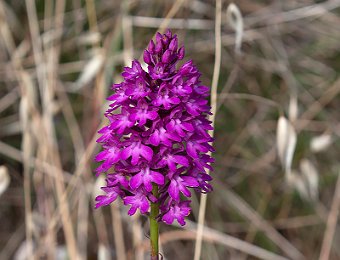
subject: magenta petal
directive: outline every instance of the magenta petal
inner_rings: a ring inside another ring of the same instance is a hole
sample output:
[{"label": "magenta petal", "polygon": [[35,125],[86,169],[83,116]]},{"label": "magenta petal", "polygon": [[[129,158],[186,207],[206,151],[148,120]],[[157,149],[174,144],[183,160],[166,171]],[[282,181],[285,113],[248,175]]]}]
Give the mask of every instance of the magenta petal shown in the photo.
[{"label": "magenta petal", "polygon": [[149,210],[149,203],[147,199],[145,198],[142,199],[142,205],[141,203],[140,210],[143,215],[144,214]]},{"label": "magenta petal", "polygon": [[171,212],[167,212],[167,213],[163,215],[162,219],[166,224],[171,225],[173,223],[174,219],[174,217],[172,213]]},{"label": "magenta petal", "polygon": [[139,119],[139,124],[140,126],[144,126],[146,122],[147,118],[146,115],[141,115]]},{"label": "magenta petal", "polygon": [[186,122],[182,122],[182,128],[186,130],[186,131],[193,132],[194,130],[194,128],[192,124]]},{"label": "magenta petal", "polygon": [[150,111],[148,115],[149,119],[153,120],[157,118],[158,117],[158,113],[155,111]]},{"label": "magenta petal", "polygon": [[176,165],[173,160],[168,159],[167,163],[170,170],[172,171],[176,171]]},{"label": "magenta petal", "polygon": [[140,173],[137,174],[130,179],[130,187],[134,190],[136,190],[142,183],[142,178]]},{"label": "magenta petal", "polygon": [[159,185],[163,185],[164,183],[164,176],[160,173],[154,171],[150,171],[152,175],[152,182],[153,182]]},{"label": "magenta petal", "polygon": [[150,53],[146,50],[144,50],[143,57],[144,62],[148,64],[149,64],[153,63],[151,61],[151,57]]},{"label": "magenta petal", "polygon": [[144,187],[147,192],[151,192],[153,187],[152,188],[152,183],[149,181],[144,181]]},{"label": "magenta petal", "polygon": [[132,151],[132,157],[131,164],[133,165],[137,165],[139,161],[140,156],[139,155],[139,151],[140,150],[136,149]]},{"label": "magenta petal", "polygon": [[182,180],[183,180],[183,184],[187,185],[185,186],[194,187],[198,187],[199,185],[198,181],[193,177],[189,176],[181,176]]},{"label": "magenta petal", "polygon": [[141,152],[140,152],[141,154],[146,160],[151,161],[153,156],[153,151],[150,147],[143,145],[141,145]]},{"label": "magenta petal", "polygon": [[121,157],[124,161],[125,160],[131,156],[132,151],[131,147],[126,147],[128,148],[123,149],[121,153]]},{"label": "magenta petal", "polygon": [[177,135],[173,133],[169,132],[168,133],[169,138],[175,141],[180,142],[181,140],[181,138]]},{"label": "magenta petal", "polygon": [[184,219],[184,217],[182,218],[177,218],[178,223],[182,226],[184,226],[186,223]]},{"label": "magenta petal", "polygon": [[136,121],[138,118],[138,114],[136,113],[134,113],[129,116],[129,120],[134,121]]},{"label": "magenta petal", "polygon": [[174,120],[171,120],[166,126],[167,130],[171,132],[173,132],[175,129],[175,124]]},{"label": "magenta petal", "polygon": [[188,142],[187,145],[187,151],[188,155],[195,159],[198,158],[198,155],[194,147],[193,148],[193,144],[192,142]]},{"label": "magenta petal", "polygon": [[174,180],[172,180],[169,186],[168,190],[169,194],[174,200],[178,201],[179,199],[179,189],[176,181]]},{"label": "magenta petal", "polygon": [[96,206],[95,204],[95,208],[101,207],[102,206],[106,206],[112,203],[117,197],[104,195],[100,195],[98,196],[97,196],[95,200],[97,201]]},{"label": "magenta petal", "polygon": [[169,63],[171,61],[171,57],[172,55],[170,50],[166,50],[163,55],[162,58],[162,63]]},{"label": "magenta petal", "polygon": [[149,141],[152,145],[157,146],[159,145],[160,141],[159,131],[156,129],[154,133],[150,136]]},{"label": "magenta petal", "polygon": [[182,129],[180,126],[176,126],[175,128],[177,133],[180,137],[185,137],[186,135],[186,134]]},{"label": "magenta petal", "polygon": [[103,151],[102,151],[96,155],[95,159],[97,162],[102,161],[106,159],[107,151],[105,150]]},{"label": "magenta petal", "polygon": [[132,216],[133,215],[136,213],[137,209],[137,207],[135,206],[133,206],[129,209],[128,214],[128,215]]},{"label": "magenta petal", "polygon": [[187,197],[191,197],[191,192],[184,186],[180,186],[179,188],[180,190],[183,194],[184,195]]},{"label": "magenta petal", "polygon": [[189,166],[189,162],[187,158],[185,156],[177,155],[173,155],[173,158],[175,162],[184,166]]},{"label": "magenta petal", "polygon": [[175,97],[174,97],[170,99],[171,103],[174,104],[179,104],[181,102],[179,98]]}]

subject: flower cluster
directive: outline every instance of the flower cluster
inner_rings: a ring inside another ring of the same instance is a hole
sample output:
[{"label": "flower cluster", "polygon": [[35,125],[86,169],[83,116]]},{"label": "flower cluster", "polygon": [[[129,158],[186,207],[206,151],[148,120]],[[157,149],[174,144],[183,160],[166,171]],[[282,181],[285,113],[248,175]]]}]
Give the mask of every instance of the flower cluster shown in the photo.
[{"label": "flower cluster", "polygon": [[[113,85],[114,94],[107,99],[113,102],[105,114],[110,123],[99,131],[101,137],[96,141],[102,144],[103,150],[94,159],[103,163],[96,169],[97,175],[106,171],[106,187],[101,187],[105,194],[96,197],[96,207],[107,205],[120,197],[126,205],[131,205],[128,214],[133,215],[138,208],[142,214],[148,214],[150,210],[150,203],[160,203],[160,213],[158,218],[168,224],[172,224],[175,219],[182,225],[186,224],[184,218],[190,214],[190,202],[191,191],[187,188],[193,188],[200,192],[205,193],[213,190],[210,184],[211,178],[204,169],[212,169],[210,163],[214,161],[207,153],[214,150],[209,143],[212,139],[207,132],[212,129],[211,122],[206,119],[210,109],[206,98],[209,94],[209,88],[200,84],[199,78],[201,74],[190,60],[177,69],[176,64],[184,58],[184,47],[178,48],[178,38],[168,30],[166,34],[157,33],[155,43],[151,40],[147,48],[144,52],[144,61],[148,67],[147,73],[138,61],[134,60],[131,67],[125,67],[122,75],[124,79],[122,83]],[[153,184],[158,186],[158,197],[153,194]]]}]

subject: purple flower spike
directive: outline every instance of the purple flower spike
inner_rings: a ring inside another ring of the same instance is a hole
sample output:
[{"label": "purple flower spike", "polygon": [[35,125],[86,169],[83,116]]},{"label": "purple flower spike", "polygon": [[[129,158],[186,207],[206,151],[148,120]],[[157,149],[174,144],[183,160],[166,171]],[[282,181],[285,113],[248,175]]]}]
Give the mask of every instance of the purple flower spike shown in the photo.
[{"label": "purple flower spike", "polygon": [[[122,199],[125,205],[131,206],[127,214],[132,215],[138,210],[147,216],[150,212],[150,204],[158,202],[160,211],[157,219],[170,225],[176,220],[181,225],[185,225],[185,219],[190,213],[190,204],[191,190],[206,193],[212,191],[212,186],[208,183],[213,179],[205,172],[213,169],[210,164],[214,161],[209,153],[215,151],[211,145],[212,139],[208,132],[214,129],[207,118],[210,114],[210,108],[206,99],[209,95],[209,87],[200,84],[200,73],[190,60],[180,66],[176,66],[184,57],[184,47],[179,47],[177,36],[168,31],[164,34],[157,33],[155,42],[151,40],[143,54],[144,62],[148,65],[148,70],[144,71],[139,61],[134,60],[131,67],[125,67],[122,74],[123,82],[112,86],[113,93],[108,99],[111,103],[105,115],[109,120],[109,124],[98,131],[101,136],[96,141],[102,145],[103,149],[94,159],[102,164],[95,170],[97,174],[106,173],[106,186],[101,189],[106,193],[97,197],[95,207],[105,206],[110,204],[118,198]],[[152,193],[154,184],[158,186],[158,197]]]}]

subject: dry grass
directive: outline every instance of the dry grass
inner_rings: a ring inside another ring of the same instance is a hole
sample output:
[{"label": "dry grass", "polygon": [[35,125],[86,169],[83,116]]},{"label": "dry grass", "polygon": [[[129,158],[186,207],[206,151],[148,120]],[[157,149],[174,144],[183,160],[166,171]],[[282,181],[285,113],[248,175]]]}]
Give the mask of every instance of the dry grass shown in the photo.
[{"label": "dry grass", "polygon": [[[0,1],[0,221],[0,259],[68,259],[103,259],[148,259],[148,224],[145,218],[138,216],[129,218],[120,202],[109,208],[94,210],[93,201],[103,180],[94,178],[93,156],[99,150],[94,140],[107,104],[105,100],[112,82],[119,82],[122,66],[130,64],[131,59],[141,57],[142,51],[156,32],[171,28],[186,46],[187,59],[192,58],[203,74],[203,83],[212,86],[211,104],[215,111],[215,139],[214,192],[202,198],[196,193],[193,198],[193,212],[185,228],[161,226],[161,253],[167,259],[340,259],[340,237],[338,216],[340,204],[340,120],[340,4],[339,0],[317,1],[256,1],[244,0],[234,1],[243,16],[226,14],[230,1],[177,0],[167,1],[146,0],[142,1],[66,0],[24,1]],[[285,124],[276,125],[280,116]],[[238,26],[234,18],[242,19]],[[276,154],[278,144],[281,158]],[[280,133],[277,142],[277,125]],[[296,133],[296,143],[292,141]]]}]

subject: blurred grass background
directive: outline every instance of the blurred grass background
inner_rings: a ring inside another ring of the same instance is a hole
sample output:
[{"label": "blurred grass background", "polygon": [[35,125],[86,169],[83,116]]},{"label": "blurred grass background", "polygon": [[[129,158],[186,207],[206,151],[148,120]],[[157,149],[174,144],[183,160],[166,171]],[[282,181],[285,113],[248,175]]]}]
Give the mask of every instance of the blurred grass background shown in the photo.
[{"label": "blurred grass background", "polygon": [[[216,106],[215,135],[214,192],[208,195],[205,216],[201,259],[340,259],[340,237],[338,217],[340,201],[339,161],[340,157],[340,74],[340,1],[280,0],[255,1],[247,0],[233,1],[242,14],[241,21],[234,12],[230,18],[238,24],[243,23],[241,52],[235,51],[235,31],[226,14],[230,1],[222,1],[220,6],[214,1],[193,0],[143,1],[75,0],[18,0],[6,1],[0,0],[0,251],[0,259],[148,259],[148,224],[145,217],[129,217],[120,202],[104,209],[94,210],[93,202],[103,179],[94,177],[93,157],[100,147],[95,143],[97,130],[102,122],[111,84],[120,82],[122,67],[130,64],[132,59],[139,58],[156,31],[171,28],[186,48],[186,59],[192,59],[203,74],[202,81],[208,85],[212,84],[216,54],[215,46],[221,46]],[[164,259],[194,259],[200,196],[196,193],[193,197],[193,211],[185,228],[161,225],[161,251]],[[289,138],[298,137],[290,169],[284,169],[277,154],[277,146],[290,144],[284,139],[277,143],[277,129],[279,116],[287,118],[288,128],[283,129]],[[221,16],[221,26],[215,24],[216,14]],[[216,37],[216,32],[221,32],[221,38]]]}]

